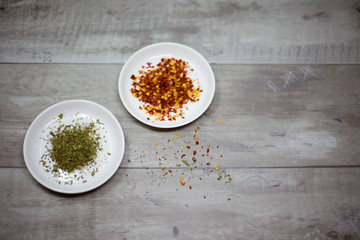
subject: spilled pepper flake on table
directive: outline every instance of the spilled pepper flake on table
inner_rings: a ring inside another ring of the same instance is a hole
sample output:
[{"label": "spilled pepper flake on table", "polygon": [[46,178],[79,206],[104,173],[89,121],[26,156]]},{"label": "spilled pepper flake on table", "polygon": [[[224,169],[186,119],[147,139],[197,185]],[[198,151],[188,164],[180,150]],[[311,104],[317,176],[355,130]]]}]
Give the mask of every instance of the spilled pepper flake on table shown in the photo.
[{"label": "spilled pepper flake on table", "polygon": [[[191,191],[195,194],[202,189],[201,186],[208,183],[207,179],[211,178],[217,180],[218,184],[227,184],[232,182],[232,178],[226,169],[222,168],[220,161],[223,161],[224,156],[220,151],[219,146],[203,142],[201,138],[200,127],[193,129],[197,135],[197,139],[193,140],[193,133],[185,135],[177,135],[176,139],[174,135],[170,136],[168,141],[163,140],[157,141],[160,145],[150,155],[147,159],[153,164],[155,159],[158,163],[161,170],[161,173],[155,170],[146,168],[150,171],[146,173],[151,176],[150,186],[165,184],[172,179],[178,182],[178,188],[173,189],[177,191]],[[136,159],[140,159],[142,164],[145,159],[141,156]],[[153,145],[148,148],[154,148]],[[205,194],[203,198],[207,198]],[[142,151],[145,153],[146,149]]]},{"label": "spilled pepper flake on table", "polygon": [[162,58],[160,63],[155,67],[148,63],[146,67],[142,66],[144,70],[139,70],[139,76],[132,75],[131,78],[133,80],[132,85],[131,92],[134,97],[138,98],[143,105],[139,109],[144,109],[149,116],[154,116],[156,121],[174,121],[180,117],[184,118],[184,105],[190,102],[194,102],[199,101],[200,94],[203,90],[199,86],[195,87],[194,82],[196,81],[189,77],[189,73],[194,69],[190,69],[188,63],[180,59],[170,58]]}]

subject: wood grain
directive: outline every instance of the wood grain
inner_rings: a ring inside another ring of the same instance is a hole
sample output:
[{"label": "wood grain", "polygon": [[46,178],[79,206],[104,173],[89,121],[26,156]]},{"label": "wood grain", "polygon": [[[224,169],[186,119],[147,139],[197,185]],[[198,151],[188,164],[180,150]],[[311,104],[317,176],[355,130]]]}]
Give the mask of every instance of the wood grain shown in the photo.
[{"label": "wood grain", "polygon": [[[242,239],[328,239],[360,239],[360,191],[359,187],[360,155],[360,27],[359,0],[292,1],[288,0],[224,0],[146,1],[140,0],[104,1],[86,0],[2,0],[0,6],[0,239]],[[22,149],[26,131],[37,115],[51,105],[68,99],[83,99],[96,102],[108,108],[121,123],[126,139],[126,150],[121,166],[109,181],[96,190],[81,195],[64,195],[53,192],[38,184],[25,167]],[[210,62],[216,77],[216,92],[212,104],[202,116],[191,124],[175,129],[155,129],[140,123],[128,113],[120,100],[117,89],[119,73],[125,62],[135,51],[150,44],[167,41],[182,43],[195,49]],[[185,187],[180,184],[180,177],[184,177]],[[192,164],[188,167],[182,160],[186,160]]]},{"label": "wood grain", "polygon": [[178,179],[182,172],[174,172],[173,176],[162,177],[161,170],[153,170],[155,174],[145,175],[143,169],[120,169],[108,183],[91,193],[73,196],[59,195],[47,190],[35,182],[26,169],[0,169],[0,189],[2,193],[0,200],[0,239],[47,239],[51,238],[62,239],[180,239],[347,239],[359,239],[360,211],[359,207],[360,195],[358,180],[359,168],[327,169],[233,169],[228,171],[234,177],[231,184],[220,183],[213,174],[201,180],[195,177],[204,175],[199,171],[191,172],[194,179],[188,182],[193,186],[192,191],[186,186],[180,186]]},{"label": "wood grain", "polygon": [[197,50],[212,63],[359,63],[360,55],[360,15],[358,11],[359,1],[341,0],[300,1],[278,0],[254,1],[250,0],[240,1],[196,0],[178,1],[135,1],[129,0],[120,2],[108,0],[101,1],[87,0],[76,1],[62,0],[19,1],[5,0],[0,2],[0,62],[13,63],[124,63],[136,50],[153,43],[171,41],[185,44]]},{"label": "wood grain", "polygon": [[[190,124],[179,129],[161,130],[148,127],[134,119],[123,106],[117,91],[117,81],[122,65],[100,65],[44,64],[40,65],[26,64],[0,64],[0,124],[0,167],[25,167],[21,150],[27,128],[37,115],[46,108],[60,101],[72,99],[84,99],[94,101],[108,108],[116,117],[122,125],[126,140],[126,152],[121,167],[173,167],[180,163],[183,153],[190,160],[194,150],[198,151],[198,159],[205,162],[212,156],[211,162],[227,167],[275,167],[338,166],[359,166],[360,116],[360,68],[356,65],[212,65],[216,76],[216,94],[211,106],[202,117]],[[306,66],[316,75],[309,75],[303,80],[304,74],[301,70]],[[197,134],[200,144],[196,145],[193,137],[196,126],[202,128]],[[210,143],[210,155],[201,157],[205,152]],[[270,81],[279,88],[275,90],[268,85]],[[185,146],[190,145],[191,149],[180,149],[181,145]],[[158,160],[165,156],[168,160],[164,162]],[[180,138],[174,139],[175,133]]]}]

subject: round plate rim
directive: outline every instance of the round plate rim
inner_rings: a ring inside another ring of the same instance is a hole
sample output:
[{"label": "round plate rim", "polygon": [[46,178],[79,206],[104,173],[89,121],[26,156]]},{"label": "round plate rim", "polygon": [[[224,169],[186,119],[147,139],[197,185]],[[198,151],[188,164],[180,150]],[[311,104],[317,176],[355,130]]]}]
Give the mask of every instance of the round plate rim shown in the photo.
[{"label": "round plate rim", "polygon": [[[171,42],[158,42],[160,43],[155,43],[144,47],[140,49],[133,53],[125,63],[121,70],[118,81],[118,91],[122,102],[127,111],[136,119],[141,122],[152,127],[161,128],[175,128],[183,126],[188,124],[194,121],[200,117],[209,107],[214,97],[216,88],[215,77],[214,73],[210,65],[204,57],[198,52],[192,48],[188,46],[179,43]],[[211,76],[210,80],[212,85],[213,85],[213,89],[210,94],[210,98],[206,105],[194,118],[187,121],[181,123],[177,123],[176,121],[171,122],[171,125],[165,125],[157,124],[151,121],[147,121],[138,117],[131,109],[127,104],[121,90],[121,83],[124,77],[124,73],[125,71],[131,63],[132,60],[144,51],[149,50],[147,49],[154,48],[163,46],[166,45],[171,45],[177,47],[183,48],[193,53],[206,65],[207,69]]]},{"label": "round plate rim", "polygon": [[[25,164],[32,177],[40,184],[45,187],[55,192],[66,194],[78,194],[88,192],[100,187],[112,178],[120,166],[123,159],[125,151],[125,139],[123,130],[120,123],[113,114],[113,113],[103,106],[95,102],[87,100],[79,99],[70,99],[72,100],[67,100],[56,103],[50,106],[45,109],[39,114],[37,116],[32,122],[27,130],[24,138],[23,147],[23,155]],[[89,187],[87,187],[82,190],[77,191],[65,190],[58,189],[53,187],[49,185],[44,181],[40,180],[30,164],[31,164],[31,160],[28,157],[26,146],[28,145],[29,138],[29,134],[33,131],[36,124],[44,115],[51,110],[60,106],[69,103],[81,103],[90,104],[99,108],[103,110],[108,113],[108,117],[114,122],[120,131],[119,133],[119,137],[121,140],[121,149],[119,149],[120,153],[119,159],[117,161],[119,162],[115,165],[118,166],[102,181]]]}]

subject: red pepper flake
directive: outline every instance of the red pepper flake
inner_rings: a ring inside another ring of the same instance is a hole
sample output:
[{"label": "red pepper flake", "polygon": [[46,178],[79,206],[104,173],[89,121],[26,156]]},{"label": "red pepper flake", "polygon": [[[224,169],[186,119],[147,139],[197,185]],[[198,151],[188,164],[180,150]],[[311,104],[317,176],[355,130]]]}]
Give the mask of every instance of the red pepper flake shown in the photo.
[{"label": "red pepper flake", "polygon": [[209,153],[209,148],[207,148],[207,153]]},{"label": "red pepper flake", "polygon": [[183,187],[186,183],[187,182],[181,182],[181,184]]},{"label": "red pepper flake", "polygon": [[200,147],[203,149],[203,146]]},{"label": "red pepper flake", "polygon": [[190,185],[189,184],[189,189],[192,190],[192,186]]},{"label": "red pepper flake", "polygon": [[204,194],[203,198],[206,199],[206,196]]},{"label": "red pepper flake", "polygon": [[[132,95],[141,101],[146,112],[151,116],[156,116],[155,121],[175,120],[179,117],[184,118],[182,108],[189,109],[182,105],[184,105],[190,102],[195,102],[199,99],[200,94],[203,90],[193,84],[194,80],[189,77],[190,70],[187,62],[180,59],[170,58],[162,58],[160,62],[154,67],[149,63],[147,63],[147,70],[139,70],[139,76],[132,75],[131,78],[133,81],[131,91]],[[142,69],[146,68],[142,65]]]},{"label": "red pepper flake", "polygon": [[193,138],[195,139],[196,138],[196,134],[194,134]]},{"label": "red pepper flake", "polygon": [[171,173],[172,173],[172,170],[167,170]]},{"label": "red pepper flake", "polygon": [[196,155],[197,153],[196,149],[195,151],[194,149],[193,154]]},{"label": "red pepper flake", "polygon": [[186,148],[190,149],[191,147],[190,146],[186,146]]},{"label": "red pepper flake", "polygon": [[189,169],[192,171],[193,171],[193,168]]},{"label": "red pepper flake", "polygon": [[199,177],[200,180],[203,180],[201,179],[203,178]]},{"label": "red pepper flake", "polygon": [[212,159],[213,159],[212,155],[211,158]]},{"label": "red pepper flake", "polygon": [[210,165],[210,162],[209,162],[207,163],[206,164],[206,165]]},{"label": "red pepper flake", "polygon": [[195,145],[199,145],[199,141],[194,142],[197,144]]},{"label": "red pepper flake", "polygon": [[220,155],[221,159],[223,156],[224,155]]},{"label": "red pepper flake", "polygon": [[219,148],[219,146],[216,147]]},{"label": "red pepper flake", "polygon": [[197,133],[197,129],[195,129],[195,133]]},{"label": "red pepper flake", "polygon": [[186,156],[184,153],[181,157],[182,158]]}]

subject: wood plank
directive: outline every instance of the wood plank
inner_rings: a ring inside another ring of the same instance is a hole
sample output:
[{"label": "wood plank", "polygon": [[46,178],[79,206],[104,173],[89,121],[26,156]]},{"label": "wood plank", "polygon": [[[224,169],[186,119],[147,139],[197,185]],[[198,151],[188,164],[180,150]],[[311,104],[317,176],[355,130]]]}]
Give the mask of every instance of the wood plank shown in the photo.
[{"label": "wood plank", "polygon": [[[154,170],[156,175],[147,175],[145,169],[120,169],[111,180],[99,189],[86,194],[71,196],[56,194],[45,189],[33,180],[26,169],[0,169],[0,188],[1,192],[0,205],[0,239],[7,239],[77,239],[81,238],[94,239],[178,239],[359,239],[360,213],[359,168],[326,169],[234,169],[228,170],[234,178],[231,184],[225,184],[216,180],[216,176],[208,176],[200,171],[191,172],[194,178],[191,182],[193,189],[180,185],[178,179],[182,172],[174,172],[173,176],[162,177],[161,170]],[[198,180],[198,176],[204,177],[203,181]],[[188,177],[189,172],[185,170],[185,176]]]},{"label": "wood plank", "polygon": [[[117,92],[117,79],[122,65],[91,65],[44,64],[40,65],[18,64],[0,64],[0,91],[0,167],[25,167],[21,149],[27,128],[39,113],[51,105],[63,100],[74,99],[84,99],[94,101],[108,108],[121,123],[126,137],[126,150],[122,167],[174,167],[181,162],[183,153],[189,161],[195,149],[199,151],[197,155],[199,162],[208,162],[225,167],[274,167],[317,166],[359,166],[360,116],[360,68],[356,65],[212,65],[216,76],[216,95],[210,107],[197,121],[178,129],[161,130],[148,127],[134,119],[123,106]],[[196,145],[193,139],[194,131],[198,127],[202,128],[197,134],[201,145]],[[210,143],[210,155],[206,156],[205,150]],[[158,161],[164,157],[168,161]],[[175,133],[180,138],[174,139]],[[191,145],[190,151],[185,147]]]},{"label": "wood plank", "polygon": [[359,63],[360,55],[360,15],[358,11],[359,2],[348,0],[334,0],[330,2],[326,0],[310,1],[269,0],[258,2],[250,0],[240,1],[199,0],[175,1],[136,1],[130,0],[118,2],[110,0],[98,1],[91,0],[71,1],[67,0],[13,1],[4,0],[0,6],[0,62],[15,63],[123,63],[137,50],[152,43],[168,41],[183,43],[199,51],[210,63]]}]

